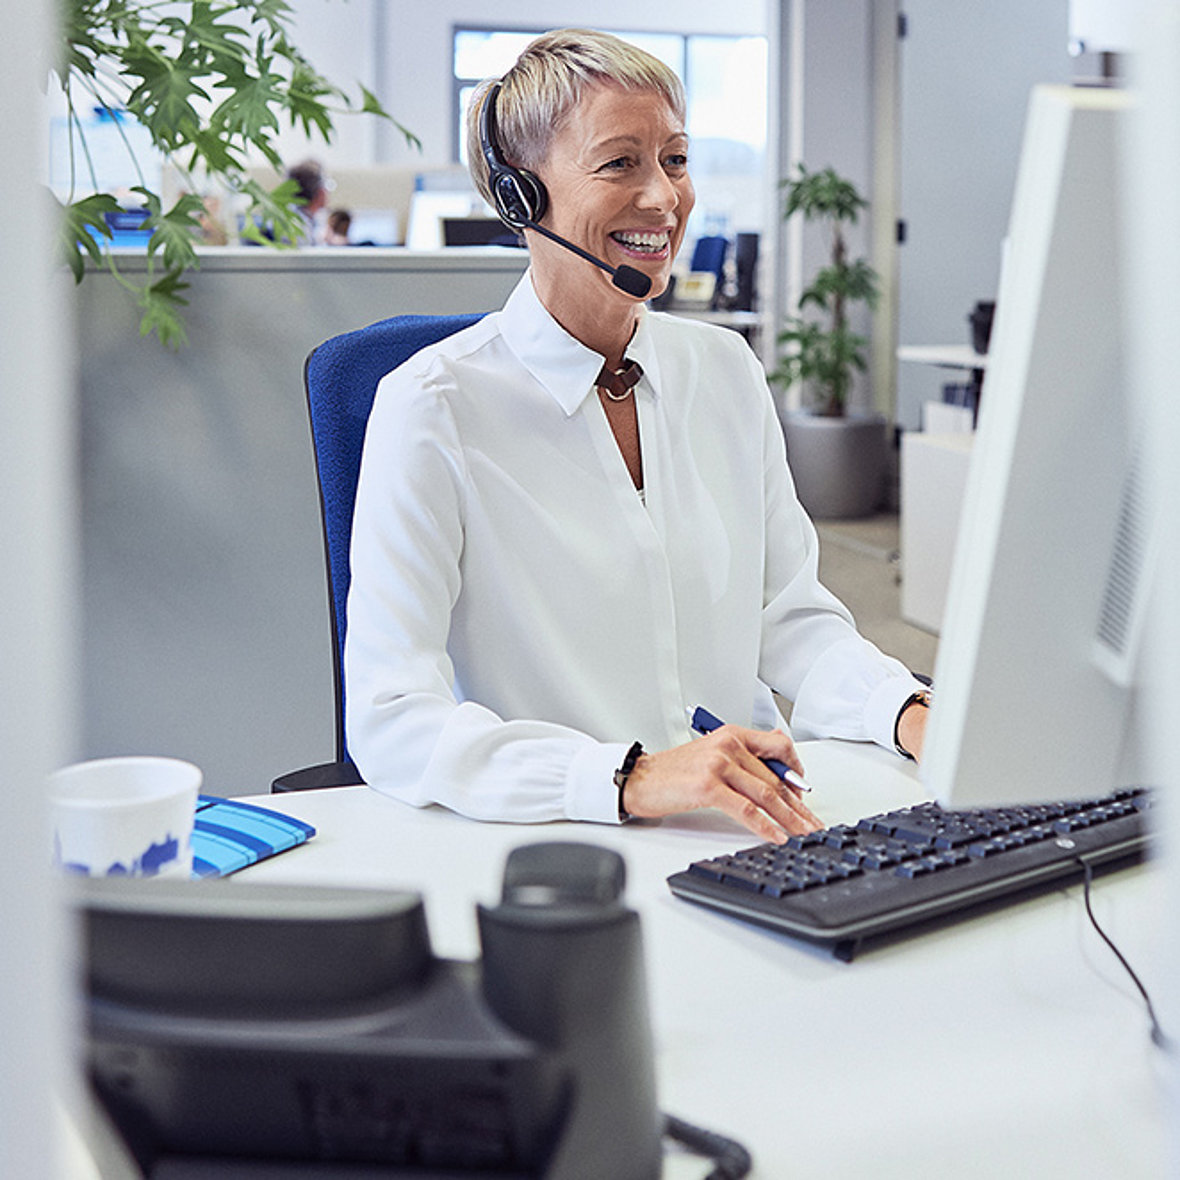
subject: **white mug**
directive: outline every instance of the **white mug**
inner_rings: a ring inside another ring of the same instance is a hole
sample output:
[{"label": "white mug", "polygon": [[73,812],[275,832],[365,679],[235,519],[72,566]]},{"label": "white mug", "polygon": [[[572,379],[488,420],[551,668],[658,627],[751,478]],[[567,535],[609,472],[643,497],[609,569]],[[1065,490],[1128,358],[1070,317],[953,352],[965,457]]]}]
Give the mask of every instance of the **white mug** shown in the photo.
[{"label": "white mug", "polygon": [[195,765],[178,759],[150,756],[129,756],[93,760],[67,766],[50,775],[48,785],[53,831],[53,861],[66,871],[92,876],[189,877],[192,869],[192,833],[202,773]]}]

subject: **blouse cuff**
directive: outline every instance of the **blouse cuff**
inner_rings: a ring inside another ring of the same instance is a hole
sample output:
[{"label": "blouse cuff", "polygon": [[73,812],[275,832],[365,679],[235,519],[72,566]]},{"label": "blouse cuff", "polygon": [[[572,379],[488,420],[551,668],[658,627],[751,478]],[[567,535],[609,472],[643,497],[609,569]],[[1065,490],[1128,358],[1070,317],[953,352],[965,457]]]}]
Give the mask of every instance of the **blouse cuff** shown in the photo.
[{"label": "blouse cuff", "polygon": [[910,697],[928,687],[910,676],[893,676],[885,679],[873,689],[865,706],[864,717],[867,736],[874,742],[890,750],[895,749],[894,736],[899,713]]},{"label": "blouse cuff", "polygon": [[589,743],[575,755],[570,765],[566,787],[566,814],[569,819],[614,824],[620,824],[618,810],[618,792],[613,780],[614,773],[623,762],[629,747],[628,743]]}]

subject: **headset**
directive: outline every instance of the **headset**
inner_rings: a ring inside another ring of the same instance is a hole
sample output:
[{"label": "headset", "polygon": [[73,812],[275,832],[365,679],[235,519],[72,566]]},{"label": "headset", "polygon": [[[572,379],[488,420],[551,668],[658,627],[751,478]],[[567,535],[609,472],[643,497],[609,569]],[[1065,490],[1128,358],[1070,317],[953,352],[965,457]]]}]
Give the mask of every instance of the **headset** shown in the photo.
[{"label": "headset", "polygon": [[489,89],[482,104],[479,121],[479,135],[482,154],[489,171],[489,185],[497,214],[507,226],[519,232],[529,228],[548,238],[610,274],[614,286],[636,298],[644,299],[650,291],[651,279],[639,270],[625,265],[615,268],[571,242],[539,224],[549,204],[547,191],[541,180],[531,171],[511,165],[504,159],[498,142],[495,109],[502,82],[496,81]]},{"label": "headset", "polygon": [[496,103],[503,83],[495,82],[488,91],[480,111],[479,130],[481,150],[489,171],[489,184],[497,214],[510,228],[521,230],[541,220],[548,206],[548,194],[541,180],[531,171],[512,166],[504,159],[498,142],[496,116]]}]

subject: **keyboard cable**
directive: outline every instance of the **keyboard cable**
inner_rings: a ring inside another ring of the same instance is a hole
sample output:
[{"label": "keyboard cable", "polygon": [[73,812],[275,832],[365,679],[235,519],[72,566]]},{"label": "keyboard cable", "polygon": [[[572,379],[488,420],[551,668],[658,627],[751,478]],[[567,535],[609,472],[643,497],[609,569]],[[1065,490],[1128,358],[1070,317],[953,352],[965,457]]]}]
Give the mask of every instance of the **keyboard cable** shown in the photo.
[{"label": "keyboard cable", "polygon": [[691,1124],[673,1115],[664,1114],[664,1134],[695,1154],[711,1159],[715,1166],[705,1180],[740,1180],[747,1176],[752,1166],[752,1159],[748,1151],[739,1143],[726,1137]]},{"label": "keyboard cable", "polygon": [[1151,1025],[1151,1041],[1164,1052],[1172,1053],[1175,1047],[1173,1041],[1163,1030],[1156,1015],[1153,1003],[1147,990],[1127,959],[1104,930],[1095,916],[1091,902],[1091,889],[1093,878],[1093,871],[1091,865],[1081,857],[1074,858],[1082,868],[1084,876],[1084,900],[1085,908],[1091,924],[1127,972],[1143,999]]}]

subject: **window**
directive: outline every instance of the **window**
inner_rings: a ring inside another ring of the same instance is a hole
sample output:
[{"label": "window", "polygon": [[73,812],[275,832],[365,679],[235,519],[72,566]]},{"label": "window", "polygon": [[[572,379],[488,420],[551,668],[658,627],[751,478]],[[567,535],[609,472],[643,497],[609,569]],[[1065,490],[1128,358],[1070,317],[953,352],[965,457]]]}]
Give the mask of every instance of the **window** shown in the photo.
[{"label": "window", "polygon": [[[706,232],[730,234],[739,230],[761,230],[765,219],[763,183],[767,128],[767,42],[766,37],[615,31],[616,36],[641,47],[670,66],[684,81],[687,98],[687,128],[691,141],[691,172],[699,197],[690,236]],[[510,68],[525,46],[543,30],[508,30],[467,26],[454,28],[454,158],[466,165],[465,112],[474,87],[484,78],[502,75]]]}]

